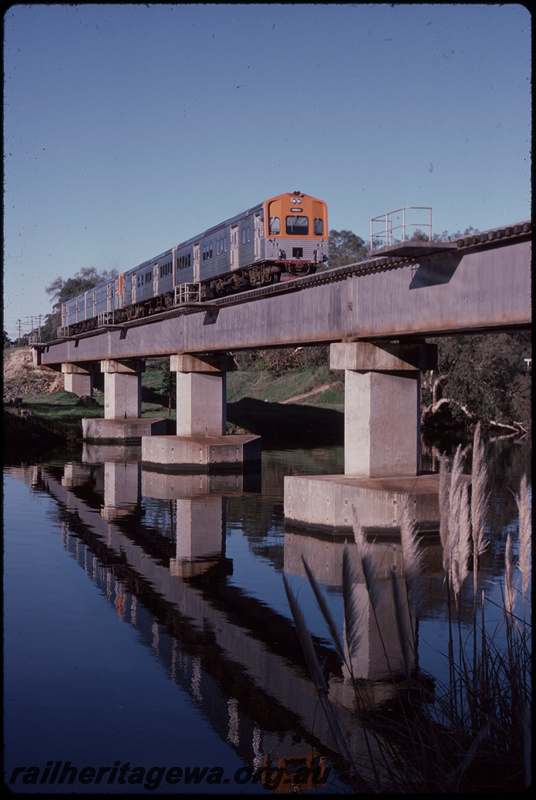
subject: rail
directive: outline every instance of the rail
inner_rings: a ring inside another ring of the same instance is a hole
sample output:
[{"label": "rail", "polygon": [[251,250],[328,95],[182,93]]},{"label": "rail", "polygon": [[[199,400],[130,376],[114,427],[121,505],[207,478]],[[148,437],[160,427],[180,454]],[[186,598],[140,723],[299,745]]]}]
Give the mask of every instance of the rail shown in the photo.
[{"label": "rail", "polygon": [[[406,242],[411,237],[407,235],[407,229],[411,228],[416,230],[412,233],[423,227],[428,229],[427,241],[432,241],[432,207],[426,207],[410,206],[399,208],[394,211],[386,213],[370,219],[370,250],[371,254],[376,250],[402,242]],[[413,221],[408,218],[408,212],[415,211],[428,211],[428,221]],[[374,226],[381,223],[385,226],[380,230],[374,230]],[[401,238],[395,237],[395,231],[401,231]],[[400,224],[395,225],[392,223],[401,219]],[[397,218],[393,215],[399,215]]]}]

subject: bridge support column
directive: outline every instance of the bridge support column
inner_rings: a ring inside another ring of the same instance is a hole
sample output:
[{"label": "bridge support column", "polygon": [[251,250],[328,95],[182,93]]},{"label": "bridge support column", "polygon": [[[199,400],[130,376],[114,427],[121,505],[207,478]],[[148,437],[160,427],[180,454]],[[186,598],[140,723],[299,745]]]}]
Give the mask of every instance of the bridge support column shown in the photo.
[{"label": "bridge support column", "polygon": [[166,432],[166,420],[150,418],[141,419],[141,375],[145,368],[143,360],[132,359],[127,361],[106,360],[101,362],[101,370],[104,374],[104,418],[87,418],[82,420],[83,438],[90,441],[140,443],[142,437]]},{"label": "bridge support column", "polygon": [[61,367],[61,371],[64,376],[64,387],[65,391],[73,393],[80,396],[93,396],[93,373],[91,368],[84,368],[77,364],[69,363],[62,363]]},{"label": "bridge support column", "polygon": [[420,461],[420,371],[436,367],[437,353],[435,345],[419,344],[395,344],[375,345],[367,342],[333,343],[330,349],[330,368],[336,370],[345,370],[345,474],[375,478],[417,475]]},{"label": "bridge support column", "polygon": [[435,346],[424,344],[373,344],[365,342],[331,344],[330,368],[345,370],[345,474],[307,477],[286,476],[284,506],[287,523],[347,533],[354,523],[354,509],[363,528],[380,532],[399,529],[401,507],[407,506],[417,526],[423,529],[436,529],[439,520],[437,475],[419,475],[420,447],[420,370],[437,368],[437,351]]},{"label": "bridge support column", "polygon": [[141,418],[141,376],[146,367],[142,360],[134,360],[126,362],[111,360],[101,361],[101,370],[104,374],[104,419]]},{"label": "bridge support column", "polygon": [[216,354],[199,357],[186,354],[171,355],[170,369],[177,373],[177,436],[145,437],[142,441],[142,462],[168,468],[177,468],[184,471],[215,471],[225,469],[242,469],[245,462],[258,462],[261,454],[260,436],[226,435],[226,372],[237,367],[233,358],[224,354]]},{"label": "bridge support column", "polygon": [[177,380],[176,386],[177,436],[191,436],[224,435],[226,431],[226,375],[227,371],[236,369],[236,364],[229,355],[215,355],[204,359],[185,354],[171,355],[170,370],[176,372]]}]

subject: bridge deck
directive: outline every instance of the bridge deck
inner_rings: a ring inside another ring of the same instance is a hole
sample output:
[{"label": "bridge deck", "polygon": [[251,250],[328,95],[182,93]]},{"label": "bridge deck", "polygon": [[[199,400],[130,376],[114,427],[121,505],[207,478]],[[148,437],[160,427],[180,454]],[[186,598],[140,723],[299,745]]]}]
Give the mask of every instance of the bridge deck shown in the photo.
[{"label": "bridge deck", "polygon": [[391,339],[510,329],[531,326],[531,253],[530,226],[527,222],[517,233],[506,229],[494,237],[478,235],[459,241],[457,246],[417,257],[385,256],[269,287],[215,300],[208,305],[180,308],[146,319],[98,329],[90,334],[36,346],[39,364],[53,366],[68,362],[77,363],[111,359],[143,358],[178,353],[204,353],[252,348],[325,343],[357,339]]}]

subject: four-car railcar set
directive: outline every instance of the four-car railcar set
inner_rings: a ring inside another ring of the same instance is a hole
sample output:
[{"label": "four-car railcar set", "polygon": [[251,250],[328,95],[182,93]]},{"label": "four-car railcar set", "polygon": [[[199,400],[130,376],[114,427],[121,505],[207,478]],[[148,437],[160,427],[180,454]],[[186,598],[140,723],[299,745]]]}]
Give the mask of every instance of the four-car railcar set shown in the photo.
[{"label": "four-car railcar set", "polygon": [[296,191],[271,198],[123,273],[113,280],[100,284],[62,304],[60,336],[78,334],[109,324],[117,324],[174,308],[186,303],[199,302],[278,282],[282,275],[301,276],[314,272],[318,266],[327,261],[329,235],[326,202]]}]

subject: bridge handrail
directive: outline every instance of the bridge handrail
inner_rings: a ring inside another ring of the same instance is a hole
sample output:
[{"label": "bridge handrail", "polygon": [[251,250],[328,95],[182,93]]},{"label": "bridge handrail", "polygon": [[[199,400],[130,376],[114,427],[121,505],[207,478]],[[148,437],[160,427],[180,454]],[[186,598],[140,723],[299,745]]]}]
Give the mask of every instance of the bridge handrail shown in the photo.
[{"label": "bridge handrail", "polygon": [[[421,227],[428,228],[428,241],[432,241],[432,207],[410,206],[406,206],[377,216],[370,219],[370,253],[374,252],[375,240],[379,237],[383,237],[383,241],[378,244],[376,248],[390,246],[395,243],[393,236],[394,230],[402,230],[402,239],[396,240],[406,242],[406,229],[410,227],[416,228]],[[428,211],[428,222],[408,222],[406,219],[406,211],[421,210]],[[402,211],[402,224],[394,226],[391,218],[394,214],[398,214]],[[378,223],[379,221],[383,222],[385,226],[382,230],[374,232],[374,223]]]}]

